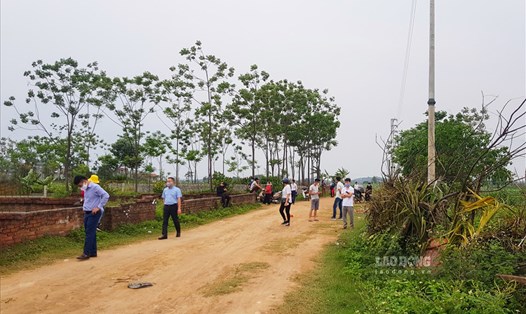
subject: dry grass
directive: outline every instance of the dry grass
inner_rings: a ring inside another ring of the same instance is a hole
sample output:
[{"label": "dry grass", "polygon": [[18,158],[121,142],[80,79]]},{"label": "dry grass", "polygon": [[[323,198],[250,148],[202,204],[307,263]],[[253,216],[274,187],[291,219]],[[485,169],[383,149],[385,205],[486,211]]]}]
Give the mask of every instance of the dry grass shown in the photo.
[{"label": "dry grass", "polygon": [[284,254],[288,251],[297,247],[302,243],[313,237],[304,233],[293,238],[276,240],[269,243],[262,247],[261,248],[262,251],[271,253],[276,254]]},{"label": "dry grass", "polygon": [[217,279],[210,283],[200,288],[199,291],[206,297],[216,296],[229,294],[240,291],[244,285],[248,284],[251,279],[258,277],[259,274],[270,267],[270,264],[263,262],[252,262],[250,263],[243,263],[226,269],[223,273],[219,275]]}]

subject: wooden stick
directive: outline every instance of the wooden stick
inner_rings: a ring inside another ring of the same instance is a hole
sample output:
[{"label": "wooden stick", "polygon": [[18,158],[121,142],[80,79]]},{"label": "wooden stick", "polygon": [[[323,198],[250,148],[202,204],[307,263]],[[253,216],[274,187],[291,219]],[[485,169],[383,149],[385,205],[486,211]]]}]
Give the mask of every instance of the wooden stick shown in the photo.
[{"label": "wooden stick", "polygon": [[514,281],[521,284],[526,285],[526,277],[510,275],[498,274],[496,276],[504,280],[509,281]]}]

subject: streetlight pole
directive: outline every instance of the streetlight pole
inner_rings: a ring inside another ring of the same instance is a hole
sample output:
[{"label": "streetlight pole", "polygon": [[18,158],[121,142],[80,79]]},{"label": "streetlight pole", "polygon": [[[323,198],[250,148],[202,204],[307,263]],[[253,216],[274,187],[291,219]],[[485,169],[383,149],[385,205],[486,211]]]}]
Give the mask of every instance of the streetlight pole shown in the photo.
[{"label": "streetlight pole", "polygon": [[435,144],[435,103],[436,105],[435,96],[435,0],[430,0],[430,25],[429,48],[429,88],[428,109],[428,174],[427,179],[428,183],[434,182],[436,178],[435,171],[435,161],[436,157]]}]

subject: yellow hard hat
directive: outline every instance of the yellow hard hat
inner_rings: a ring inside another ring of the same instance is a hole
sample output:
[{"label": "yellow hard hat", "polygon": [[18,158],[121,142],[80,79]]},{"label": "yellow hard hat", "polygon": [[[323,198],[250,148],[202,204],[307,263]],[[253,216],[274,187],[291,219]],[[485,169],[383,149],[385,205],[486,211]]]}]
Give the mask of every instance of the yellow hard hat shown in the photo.
[{"label": "yellow hard hat", "polygon": [[93,182],[94,183],[99,184],[99,177],[97,175],[93,174],[89,179],[89,181]]}]

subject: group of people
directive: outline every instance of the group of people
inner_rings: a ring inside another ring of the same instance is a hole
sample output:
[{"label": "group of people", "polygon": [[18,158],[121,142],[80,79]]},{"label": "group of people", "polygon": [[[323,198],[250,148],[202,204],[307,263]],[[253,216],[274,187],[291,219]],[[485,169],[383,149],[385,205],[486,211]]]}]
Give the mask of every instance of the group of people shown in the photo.
[{"label": "group of people", "polygon": [[[99,185],[98,176],[87,178],[83,176],[76,176],[73,183],[80,188],[83,198],[85,240],[83,252],[77,259],[86,260],[97,256],[96,232],[104,211],[104,207],[109,199],[109,194]],[[182,211],[182,192],[175,184],[174,177],[167,177],[166,186],[160,196],[164,200],[162,233],[158,240],[168,239],[168,222],[171,217],[176,230],[176,237],[181,237],[181,229],[179,217]],[[337,207],[339,210],[339,219],[343,219],[343,227],[347,228],[347,216],[349,216],[349,225],[354,228],[354,216],[353,212],[354,200],[354,189],[351,185],[351,178],[346,178],[343,184],[338,176],[336,180],[332,220],[336,220]],[[282,225],[290,227],[291,219],[291,205],[295,203],[298,189],[296,181],[284,177],[279,210],[282,220]],[[320,199],[320,179],[315,179],[308,191],[311,204],[308,222],[318,221],[317,215]],[[264,190],[261,186],[258,178],[254,178],[250,186],[250,191],[255,193],[264,192],[265,196],[265,203],[270,204],[273,196],[273,190],[272,183],[268,180]],[[224,181],[217,188],[217,196],[220,196],[223,207],[229,206],[231,197],[228,192],[228,186]]]},{"label": "group of people", "polygon": [[[336,209],[340,208],[339,219],[343,219],[343,228],[346,229],[348,225],[347,216],[349,216],[349,225],[354,228],[354,189],[351,185],[351,178],[345,179],[345,185],[341,181],[341,177],[336,177],[337,183],[335,189],[335,200],[333,206],[333,211],[332,220],[336,220]],[[296,182],[287,178],[282,179],[283,186],[281,193],[279,212],[283,220],[282,225],[286,226],[290,226],[292,216],[290,213],[291,205],[295,203],[298,189]],[[316,178],[309,188],[307,193],[310,199],[311,205],[308,222],[319,221],[317,214],[319,209],[320,197],[322,193],[320,190],[320,179]],[[270,204],[273,198],[273,188],[272,184],[269,180],[263,189],[258,178],[254,178],[250,184],[249,191],[256,194],[263,193],[265,195],[263,203]]]},{"label": "group of people", "polygon": [[[274,188],[272,182],[268,179],[264,188],[260,185],[260,179],[256,177],[257,178],[251,178],[251,181],[249,185],[249,191],[256,194],[256,199],[261,197],[263,204],[271,204],[274,199]],[[295,203],[298,192],[298,187],[295,180],[293,178],[289,183],[290,187],[291,197],[292,201],[291,204]],[[281,197],[283,194],[281,192]]]},{"label": "group of people", "polygon": [[343,228],[346,229],[347,227],[347,216],[349,216],[350,222],[350,226],[354,228],[354,203],[355,189],[351,185],[351,178],[346,178],[342,184],[341,177],[336,177],[336,184],[334,190],[334,194],[333,211],[331,219],[336,220],[337,209],[339,209],[339,219],[343,220]]},{"label": "group of people", "polygon": [[[87,260],[91,258],[97,257],[97,249],[96,232],[104,211],[104,207],[108,201],[110,196],[99,184],[97,176],[88,178],[79,175],[74,178],[73,183],[80,188],[83,199],[83,203],[85,238],[83,253],[76,258],[80,260]],[[166,185],[160,197],[164,200],[162,234],[158,239],[163,240],[168,238],[168,223],[171,216],[176,230],[176,237],[181,237],[181,228],[179,220],[179,216],[182,211],[182,192],[175,184],[175,179],[172,177],[168,177]]]}]

